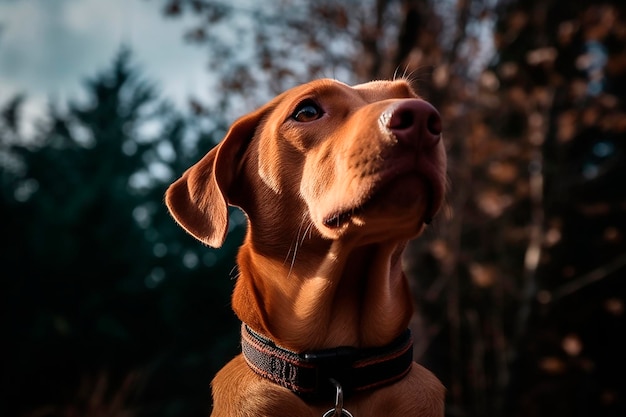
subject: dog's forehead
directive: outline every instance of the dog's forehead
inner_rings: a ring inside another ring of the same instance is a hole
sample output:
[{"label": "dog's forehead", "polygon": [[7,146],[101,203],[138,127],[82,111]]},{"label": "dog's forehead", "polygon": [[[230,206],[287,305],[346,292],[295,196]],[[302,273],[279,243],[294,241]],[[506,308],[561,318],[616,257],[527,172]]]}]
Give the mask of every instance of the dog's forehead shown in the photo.
[{"label": "dog's forehead", "polygon": [[332,79],[319,79],[300,86],[302,94],[310,93],[323,95],[337,93],[353,94],[355,93],[367,102],[372,102],[395,98],[412,98],[417,96],[417,95],[406,80],[402,79],[394,80],[377,80],[351,86],[342,82]]},{"label": "dog's forehead", "polygon": [[269,104],[271,108],[278,109],[289,106],[307,97],[314,97],[319,98],[340,96],[340,95],[357,97],[362,101],[370,103],[389,99],[404,98],[413,98],[418,97],[407,81],[402,79],[391,81],[382,80],[369,82],[352,86],[333,79],[319,79],[290,89],[277,97]]},{"label": "dog's forehead", "polygon": [[378,80],[356,85],[352,87],[355,90],[367,101],[372,102],[396,98],[414,98],[418,96],[406,80],[402,79],[396,80]]}]

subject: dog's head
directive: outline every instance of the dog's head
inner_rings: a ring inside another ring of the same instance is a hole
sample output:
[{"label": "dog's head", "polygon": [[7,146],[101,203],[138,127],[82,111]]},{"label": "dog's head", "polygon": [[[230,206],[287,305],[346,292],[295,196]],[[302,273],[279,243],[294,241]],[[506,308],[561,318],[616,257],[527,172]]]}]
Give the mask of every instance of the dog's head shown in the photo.
[{"label": "dog's head", "polygon": [[339,239],[349,236],[376,240],[407,239],[418,235],[441,207],[445,189],[446,159],[441,137],[442,126],[439,114],[430,104],[420,99],[405,80],[372,82],[351,87],[328,79],[314,81],[287,91],[256,111],[237,120],[232,126],[223,141],[183,174],[167,191],[166,203],[175,220],[191,234],[209,246],[220,247],[228,230],[228,204],[239,206],[247,215],[251,223],[250,233],[275,243],[277,239],[291,243],[295,230],[325,239]]}]

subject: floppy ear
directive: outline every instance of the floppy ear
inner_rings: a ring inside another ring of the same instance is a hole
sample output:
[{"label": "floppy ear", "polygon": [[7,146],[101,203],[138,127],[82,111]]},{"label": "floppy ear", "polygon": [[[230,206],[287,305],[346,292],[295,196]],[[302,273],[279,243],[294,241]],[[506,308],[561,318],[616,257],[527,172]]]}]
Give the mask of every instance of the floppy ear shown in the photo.
[{"label": "floppy ear", "polygon": [[223,244],[228,230],[228,190],[236,176],[238,164],[236,160],[249,143],[264,112],[261,109],[237,120],[231,127],[222,142],[205,155],[202,159],[190,168],[176,181],[167,190],[165,200],[168,210],[179,225],[196,238],[209,246],[217,248]]}]

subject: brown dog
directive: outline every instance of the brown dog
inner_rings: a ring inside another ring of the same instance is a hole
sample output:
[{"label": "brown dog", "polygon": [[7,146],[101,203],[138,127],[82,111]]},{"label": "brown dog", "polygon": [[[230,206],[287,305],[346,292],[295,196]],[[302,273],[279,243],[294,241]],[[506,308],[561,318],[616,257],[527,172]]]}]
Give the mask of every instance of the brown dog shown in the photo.
[{"label": "brown dog", "polygon": [[353,87],[325,78],[286,91],[256,111],[235,121],[223,141],[167,189],[166,203],[175,220],[192,235],[209,246],[221,247],[228,229],[228,205],[238,206],[248,215],[248,232],[238,255],[239,274],[232,299],[232,307],[242,322],[242,355],[237,356],[218,373],[213,382],[214,416],[350,416],[443,416],[444,389],[434,375],[411,360],[412,343],[407,327],[413,311],[409,288],[401,267],[401,254],[408,240],[419,235],[441,206],[445,189],[446,163],[438,111],[417,96],[405,80],[371,82]]}]

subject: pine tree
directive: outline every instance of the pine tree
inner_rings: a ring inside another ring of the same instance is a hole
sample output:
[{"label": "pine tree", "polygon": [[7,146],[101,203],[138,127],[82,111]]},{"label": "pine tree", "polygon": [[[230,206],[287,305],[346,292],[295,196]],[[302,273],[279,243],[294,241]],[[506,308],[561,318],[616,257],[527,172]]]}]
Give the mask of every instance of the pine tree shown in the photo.
[{"label": "pine tree", "polygon": [[[53,105],[34,138],[27,141],[18,134],[19,97],[5,106],[0,132],[1,144],[2,211],[6,220],[0,239],[0,261],[6,273],[2,277],[2,329],[8,341],[3,359],[1,415],[17,411],[37,413],[50,408],[57,415],[88,414],[109,407],[132,407],[136,414],[155,407],[165,414],[173,407],[190,414],[208,408],[207,387],[217,367],[236,349],[236,329],[233,315],[224,306],[231,289],[230,275],[240,227],[221,253],[203,247],[176,226],[163,205],[163,195],[170,182],[215,143],[213,135],[198,128],[193,118],[185,118],[159,97],[154,86],[142,79],[132,64],[130,51],[122,48],[110,68],[85,82],[88,101],[70,103],[66,112]],[[105,396],[100,399],[97,386],[107,383]],[[189,380],[195,380],[194,389],[179,389]]]}]

